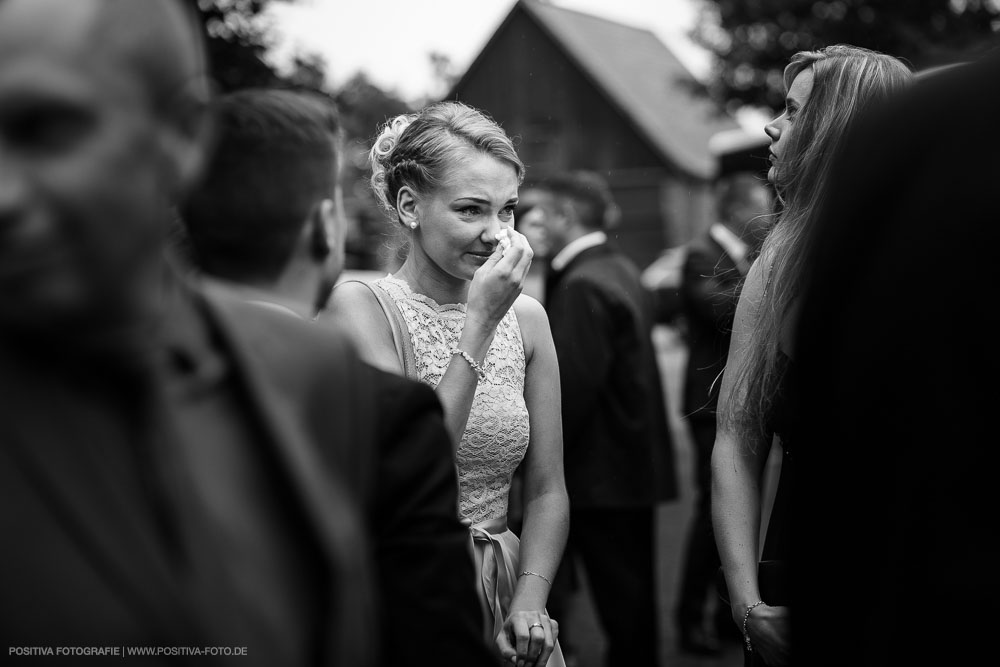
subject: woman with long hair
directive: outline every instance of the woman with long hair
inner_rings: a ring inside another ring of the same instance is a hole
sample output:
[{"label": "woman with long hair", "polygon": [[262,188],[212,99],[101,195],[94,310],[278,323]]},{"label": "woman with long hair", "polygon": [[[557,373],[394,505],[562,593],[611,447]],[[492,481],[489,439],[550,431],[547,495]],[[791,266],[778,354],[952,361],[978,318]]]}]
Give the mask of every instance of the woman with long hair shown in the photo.
[{"label": "woman with long hair", "polygon": [[[795,353],[790,344],[795,318],[796,297],[804,276],[804,261],[812,223],[823,206],[830,165],[844,135],[866,110],[908,84],[911,71],[894,57],[855,47],[840,45],[795,54],[785,70],[786,108],[765,130],[771,140],[768,179],[775,187],[781,210],[743,286],[735,318],[732,341],[720,391],[717,435],[712,458],[712,493],[713,523],[732,614],[744,638],[748,664],[780,666],[789,664],[789,608],[778,592],[767,590],[763,580],[789,559],[786,497],[794,465],[793,447],[808,447],[808,442],[790,442],[783,437],[791,416],[783,412],[782,381]],[[761,518],[761,484],[774,435],[782,450],[781,470],[762,552],[758,549]]]},{"label": "woman with long hair", "polygon": [[[479,589],[486,625],[484,636],[504,660],[535,667],[564,665],[556,640],[559,626],[544,610],[568,534],[568,502],[563,473],[559,375],[555,350],[545,311],[537,301],[520,293],[533,256],[524,236],[513,229],[513,215],[525,169],[505,131],[483,113],[458,102],[443,102],[387,122],[370,152],[373,191],[393,221],[408,237],[410,247],[400,270],[369,285],[346,282],[333,291],[330,306],[333,317],[350,332],[363,358],[376,366],[421,380],[436,389],[454,445],[459,481],[459,511],[470,527],[480,584]],[[523,460],[523,519],[520,540],[506,526],[510,478]]]}]

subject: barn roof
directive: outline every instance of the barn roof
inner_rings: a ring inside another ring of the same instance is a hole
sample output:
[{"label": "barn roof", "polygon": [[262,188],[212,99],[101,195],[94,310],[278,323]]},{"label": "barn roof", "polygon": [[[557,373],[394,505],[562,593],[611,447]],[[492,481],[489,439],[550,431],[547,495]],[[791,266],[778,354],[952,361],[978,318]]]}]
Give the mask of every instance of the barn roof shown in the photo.
[{"label": "barn roof", "polygon": [[[718,132],[738,127],[732,118],[721,112],[713,102],[696,92],[699,83],[670,50],[650,31],[534,0],[519,0],[482,52],[487,51],[517,11],[526,11],[553,39],[632,124],[635,128],[666,161],[695,176],[709,178],[715,173],[716,161],[709,149],[709,139]],[[452,91],[457,92],[476,68],[475,61]]]}]

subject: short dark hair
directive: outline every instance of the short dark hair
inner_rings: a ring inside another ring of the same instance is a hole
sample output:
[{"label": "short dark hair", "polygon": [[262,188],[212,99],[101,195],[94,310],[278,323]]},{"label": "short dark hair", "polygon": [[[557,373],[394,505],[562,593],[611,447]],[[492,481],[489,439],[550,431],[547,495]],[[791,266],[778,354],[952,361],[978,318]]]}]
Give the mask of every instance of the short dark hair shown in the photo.
[{"label": "short dark hair", "polygon": [[610,213],[615,207],[614,200],[606,180],[594,171],[577,170],[556,174],[540,182],[537,187],[558,197],[570,199],[573,203],[581,224],[588,229],[600,230],[608,227]]},{"label": "short dark hair", "polygon": [[192,259],[199,268],[214,275],[240,282],[274,281],[285,269],[311,210],[322,200],[332,196],[336,179],[341,128],[334,102],[321,94],[279,89],[246,89],[219,97],[214,109],[217,126],[216,145],[204,178],[180,210],[188,233]]}]

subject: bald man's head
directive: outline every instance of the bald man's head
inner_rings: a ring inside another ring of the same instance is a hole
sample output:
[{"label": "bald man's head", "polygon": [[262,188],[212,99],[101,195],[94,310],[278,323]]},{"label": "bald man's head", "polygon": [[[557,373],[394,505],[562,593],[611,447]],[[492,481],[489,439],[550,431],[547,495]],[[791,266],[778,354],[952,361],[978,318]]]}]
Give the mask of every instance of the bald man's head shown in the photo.
[{"label": "bald man's head", "polygon": [[7,47],[16,47],[32,42],[51,53],[83,58],[132,70],[149,94],[148,100],[154,110],[170,115],[178,105],[205,104],[209,100],[210,90],[204,45],[198,25],[192,12],[178,0],[78,0],[68,3],[63,0],[0,0],[3,19],[0,23],[0,53]]},{"label": "bald man's head", "polygon": [[0,324],[93,319],[117,301],[143,299],[141,295],[123,294],[161,261],[171,206],[195,182],[205,157],[208,92],[203,49],[195,25],[184,6],[172,0],[0,0]]},{"label": "bald man's head", "polygon": [[98,18],[93,23],[92,39],[94,44],[106,44],[110,52],[130,65],[148,86],[151,101],[157,111],[170,114],[178,103],[184,105],[207,102],[210,90],[204,44],[192,12],[177,0],[99,0]]}]

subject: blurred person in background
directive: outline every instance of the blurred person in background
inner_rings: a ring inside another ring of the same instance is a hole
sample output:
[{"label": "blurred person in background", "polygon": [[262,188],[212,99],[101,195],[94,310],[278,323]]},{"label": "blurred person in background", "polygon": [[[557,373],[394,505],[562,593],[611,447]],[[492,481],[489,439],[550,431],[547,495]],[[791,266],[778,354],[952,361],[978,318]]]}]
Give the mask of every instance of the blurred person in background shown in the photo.
[{"label": "blurred person in background", "polygon": [[[770,575],[789,562],[791,549],[788,516],[794,461],[793,449],[810,447],[810,443],[788,439],[790,416],[782,380],[795,355],[790,343],[806,259],[804,249],[809,233],[821,211],[831,164],[844,136],[865,112],[906,86],[912,77],[908,68],[894,57],[850,46],[836,45],[817,51],[796,53],[785,70],[786,109],[764,129],[771,139],[768,179],[775,187],[782,209],[742,287],[734,321],[733,334],[718,401],[717,435],[712,458],[712,499],[713,524],[733,620],[743,635],[747,664],[789,665],[790,631],[787,582],[780,573],[772,589]],[[763,549],[758,549],[761,520],[761,480],[774,435],[782,451],[780,473]]]},{"label": "blurred person in background", "polygon": [[[338,176],[341,156],[340,125],[333,101],[313,93],[261,89],[232,92],[215,102],[216,142],[204,177],[181,208],[193,258],[204,272],[222,281],[240,298],[296,318],[311,319],[325,302],[344,262],[344,222]],[[382,665],[409,664],[415,644],[434,646],[435,662],[446,665],[485,665],[493,662],[480,638],[481,622],[466,529],[455,514],[458,495],[449,440],[443,427],[440,406],[430,388],[368,366],[362,367],[366,385],[375,389],[375,407],[366,417],[371,422],[370,439],[353,442],[361,467],[347,471],[350,483],[358,485],[373,553],[374,574],[378,588],[378,641]]]},{"label": "blurred person in background", "polygon": [[[564,665],[557,640],[559,625],[546,611],[549,589],[563,550],[568,526],[567,499],[563,474],[558,365],[545,312],[536,300],[520,293],[533,255],[524,236],[511,228],[524,168],[504,130],[482,112],[457,102],[443,102],[391,120],[383,127],[371,151],[372,189],[392,221],[408,233],[411,247],[400,270],[373,283],[341,282],[330,297],[330,317],[345,325],[367,361],[381,368],[415,378],[435,388],[442,403],[454,447],[460,486],[459,514],[470,525],[479,576],[477,582],[486,619],[485,640],[503,660],[533,667]],[[506,523],[510,477],[524,460],[523,525],[519,540]]]},{"label": "blurred person in background", "polygon": [[514,222],[515,229],[524,235],[533,253],[533,258],[522,292],[544,303],[544,288],[550,254],[549,244],[544,224],[544,211],[541,205],[546,194],[529,187],[519,192],[520,200],[515,211]]},{"label": "blurred person in background", "polygon": [[711,507],[711,457],[716,435],[716,412],[720,380],[729,346],[739,290],[766,232],[770,220],[771,196],[767,184],[752,173],[742,172],[722,177],[714,188],[717,221],[704,233],[686,246],[680,293],[686,326],[685,339],[688,353],[684,379],[684,415],[688,423],[694,447],[694,478],[695,500],[682,566],[681,585],[675,615],[681,651],[699,654],[713,654],[719,651],[718,637],[736,636],[727,606],[717,605],[710,629],[705,625],[706,605],[717,600],[715,583],[720,562],[712,528]]},{"label": "blurred person in background", "polygon": [[564,431],[566,477],[571,503],[571,532],[563,568],[583,567],[591,587],[601,625],[608,639],[607,665],[658,665],[656,583],[654,576],[654,508],[659,502],[676,498],[672,437],[667,421],[665,397],[652,337],[652,297],[640,283],[638,268],[609,243],[605,230],[616,208],[605,180],[593,172],[574,172],[555,175],[537,186],[548,195],[544,221],[552,255],[545,300],[559,361]]},{"label": "blurred person in background", "polygon": [[[542,205],[547,201],[547,192],[532,187],[519,191],[519,201],[515,213],[515,228],[523,234],[528,242],[533,252],[533,258],[532,267],[539,260],[547,260],[551,256],[550,247],[544,222],[544,210]],[[543,266],[548,261],[542,261]]]},{"label": "blurred person in background", "polygon": [[184,5],[166,0],[4,0],[0,5],[0,403],[0,524],[8,538],[0,554],[0,642],[8,646],[226,647],[246,651],[238,660],[248,665],[371,664],[376,626],[357,500],[339,474],[352,454],[347,443],[369,426],[356,415],[368,412],[366,393],[351,385],[361,374],[344,341],[301,323],[200,289],[182,280],[166,252],[172,210],[199,178],[209,140],[209,91],[202,43]]},{"label": "blurred person in background", "polygon": [[[532,261],[524,280],[522,293],[536,299],[540,302],[544,302],[544,287],[548,264],[548,243],[543,223],[544,214],[540,206],[544,194],[531,189],[523,189],[519,190],[519,201],[514,213],[514,229],[523,234],[533,254]],[[519,532],[522,524],[523,516],[522,494],[523,490],[523,468],[519,466],[512,477],[509,494],[508,523],[515,532]],[[556,579],[560,578],[557,571]]]},{"label": "blurred person in background", "polygon": [[[850,664],[866,667],[915,664],[980,665],[994,655],[1000,579],[993,573],[1000,556],[996,525],[996,474],[1000,461],[996,440],[996,407],[1000,401],[996,347],[996,250],[1000,245],[996,188],[1000,180],[1000,49],[982,60],[920,75],[911,89],[848,135],[845,149],[832,167],[831,192],[810,244],[799,322],[794,337],[796,360],[788,381],[794,416],[793,434],[810,440],[796,460],[801,483],[792,488],[796,559],[791,569],[794,606],[793,657],[798,664],[822,667],[845,664],[844,651],[850,649]],[[914,625],[914,609],[923,610],[924,621]]]}]

